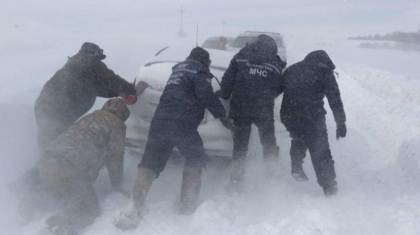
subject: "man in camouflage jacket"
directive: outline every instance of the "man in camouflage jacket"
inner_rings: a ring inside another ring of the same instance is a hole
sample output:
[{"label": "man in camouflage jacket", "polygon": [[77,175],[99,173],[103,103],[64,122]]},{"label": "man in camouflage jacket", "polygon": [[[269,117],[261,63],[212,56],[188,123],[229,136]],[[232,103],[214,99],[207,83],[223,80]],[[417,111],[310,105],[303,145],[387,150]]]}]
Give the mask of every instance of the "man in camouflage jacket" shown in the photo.
[{"label": "man in camouflage jacket", "polygon": [[52,232],[59,234],[78,234],[75,232],[91,224],[98,215],[100,211],[97,197],[91,184],[97,177],[100,171],[104,166],[107,168],[112,185],[114,189],[121,192],[120,185],[122,181],[123,171],[124,142],[125,140],[126,128],[124,121],[129,117],[130,113],[122,99],[111,99],[103,106],[102,110],[98,110],[84,117],[73,125],[64,133],[51,143],[45,152],[44,156],[38,165],[38,168],[41,180],[61,195],[66,201],[69,207],[68,209],[56,215],[51,216],[46,222]]}]

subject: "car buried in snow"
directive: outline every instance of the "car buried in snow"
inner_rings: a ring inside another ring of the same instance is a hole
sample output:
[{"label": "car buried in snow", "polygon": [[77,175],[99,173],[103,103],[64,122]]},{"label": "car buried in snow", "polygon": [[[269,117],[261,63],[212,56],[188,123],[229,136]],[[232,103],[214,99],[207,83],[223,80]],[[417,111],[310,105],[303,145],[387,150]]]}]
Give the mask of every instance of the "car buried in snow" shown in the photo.
[{"label": "car buried in snow", "polygon": [[[130,117],[126,122],[127,127],[126,142],[127,147],[132,151],[143,153],[146,145],[150,125],[161,96],[167,82],[172,72],[172,67],[178,63],[184,61],[193,47],[175,46],[163,48],[154,55],[148,58],[138,71],[136,78],[137,83],[136,88],[138,92],[138,101],[133,105],[129,106],[131,113]],[[206,152],[209,157],[215,158],[230,159],[233,146],[232,133],[223,126],[220,121],[214,118],[210,112],[206,109],[204,118],[199,126],[198,130],[202,138]],[[234,55],[232,52],[210,49],[205,49],[210,53],[210,57],[212,61],[210,68],[211,73],[220,80]],[[220,86],[217,80],[213,78],[211,83],[215,92],[219,90]],[[229,103],[221,99],[222,103],[227,111],[229,109]],[[174,154],[180,154],[175,147]]]}]

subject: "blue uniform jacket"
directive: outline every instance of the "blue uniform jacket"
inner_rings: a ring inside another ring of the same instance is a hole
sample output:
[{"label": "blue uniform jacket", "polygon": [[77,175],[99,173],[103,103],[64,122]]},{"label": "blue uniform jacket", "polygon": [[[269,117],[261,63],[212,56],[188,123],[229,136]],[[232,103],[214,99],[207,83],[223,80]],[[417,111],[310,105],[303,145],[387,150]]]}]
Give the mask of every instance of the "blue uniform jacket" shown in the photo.
[{"label": "blue uniform jacket", "polygon": [[186,61],[179,63],[172,68],[173,72],[170,77],[160,99],[160,101],[154,116],[153,120],[178,120],[187,124],[190,125],[198,126],[204,117],[204,113],[206,108],[210,111],[215,118],[221,118],[226,116],[226,112],[217,95],[213,92],[213,88],[211,85],[211,80],[213,76],[208,69],[198,61],[186,59]]},{"label": "blue uniform jacket", "polygon": [[247,46],[234,56],[222,79],[221,86],[221,91],[223,99],[229,99],[231,96],[230,107],[230,111],[229,116],[233,118],[238,117],[262,117],[273,118],[274,100],[278,95],[276,91],[276,86],[282,83],[282,70],[286,65],[277,54],[271,54],[266,52],[266,48],[262,45],[255,43]]}]

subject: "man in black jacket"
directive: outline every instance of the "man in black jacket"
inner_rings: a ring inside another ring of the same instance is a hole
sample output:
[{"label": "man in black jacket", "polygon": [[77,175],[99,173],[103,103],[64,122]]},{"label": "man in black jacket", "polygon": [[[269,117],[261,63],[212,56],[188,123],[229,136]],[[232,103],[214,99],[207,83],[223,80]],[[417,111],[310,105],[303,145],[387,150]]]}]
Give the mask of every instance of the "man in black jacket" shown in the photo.
[{"label": "man in black jacket", "polygon": [[78,53],[72,57],[70,57],[64,67],[57,71],[54,75],[44,86],[35,104],[35,112],[38,128],[38,143],[41,153],[54,140],[62,133],[68,129],[73,123],[91,109],[94,104],[97,97],[113,98],[122,95],[136,95],[135,87],[109,69],[102,61],[106,57],[100,47],[93,43],[85,42]]},{"label": "man in black jacket", "polygon": [[209,70],[210,62],[209,52],[198,47],[193,49],[187,59],[173,67],[173,71],[164,90],[152,121],[145,152],[141,161],[132,194],[132,199],[127,209],[122,212],[115,225],[122,230],[135,229],[139,224],[147,194],[154,180],[164,169],[174,147],[177,147],[186,160],[183,172],[183,180],[181,190],[181,203],[180,212],[184,214],[193,214],[197,208],[201,182],[202,170],[206,162],[204,149],[202,140],[197,130],[204,116],[206,108],[228,128],[234,128],[232,121],[226,117],[225,109],[214,92],[211,83],[212,75]]},{"label": "man in black jacket", "polygon": [[337,139],[346,136],[346,118],[341,99],[338,85],[334,76],[334,72],[335,66],[325,51],[315,51],[308,54],[303,61],[297,63],[289,67],[284,74],[285,81],[283,98],[280,115],[282,122],[289,132],[292,139],[290,152],[292,163],[292,176],[298,181],[307,181],[308,179],[303,170],[302,165],[305,154],[308,149],[310,153],[312,161],[319,184],[323,189],[326,196],[330,196],[336,194],[337,190],[337,186],[334,164],[329,146],[325,116],[326,112],[323,100],[326,95],[337,126],[336,135]]},{"label": "man in black jacket", "polygon": [[230,189],[236,193],[240,191],[243,185],[245,170],[245,158],[248,150],[248,146],[251,130],[251,125],[254,123],[258,128],[263,151],[264,160],[278,160],[279,148],[276,143],[274,123],[274,101],[276,97],[276,93],[275,86],[282,81],[282,70],[286,65],[277,54],[277,46],[275,40],[266,35],[259,35],[256,42],[249,44],[234,56],[222,79],[220,96],[225,99],[231,98],[229,115],[233,120],[236,127],[234,134],[233,166],[230,183]]}]

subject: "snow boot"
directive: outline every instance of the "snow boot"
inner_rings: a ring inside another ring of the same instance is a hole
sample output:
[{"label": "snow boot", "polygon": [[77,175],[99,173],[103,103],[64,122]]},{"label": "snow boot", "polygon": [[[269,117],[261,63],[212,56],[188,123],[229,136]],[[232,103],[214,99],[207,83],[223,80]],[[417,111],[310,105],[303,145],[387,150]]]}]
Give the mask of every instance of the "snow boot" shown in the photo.
[{"label": "snow boot", "polygon": [[303,170],[302,164],[292,164],[292,177],[298,182],[303,182],[308,181],[308,177],[307,176]]},{"label": "snow boot", "polygon": [[59,235],[77,235],[79,234],[76,229],[72,227],[70,221],[64,216],[57,215],[53,215],[47,219],[46,223],[48,227],[48,229],[52,234]]},{"label": "snow boot", "polygon": [[183,176],[181,189],[180,202],[180,209],[179,213],[185,215],[194,214],[198,207],[199,203],[199,197],[201,186],[202,167],[197,167],[189,166],[185,165],[183,171]]},{"label": "snow boot", "polygon": [[244,185],[245,171],[246,159],[245,155],[247,154],[242,154],[242,156],[235,158],[232,162],[232,166],[229,185],[226,188],[227,193],[230,195],[238,195],[243,191]]},{"label": "snow boot", "polygon": [[129,204],[126,209],[124,209],[114,223],[115,226],[123,231],[130,230],[137,228],[140,222],[144,208],[146,198],[150,188],[153,182],[156,177],[156,173],[152,170],[144,167],[140,167],[138,171],[137,177],[134,185],[131,199]]},{"label": "snow boot", "polygon": [[325,196],[328,197],[330,197],[336,195],[338,191],[337,185],[331,185],[329,186],[323,187],[323,191]]}]

